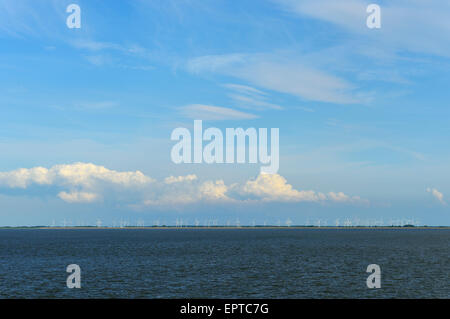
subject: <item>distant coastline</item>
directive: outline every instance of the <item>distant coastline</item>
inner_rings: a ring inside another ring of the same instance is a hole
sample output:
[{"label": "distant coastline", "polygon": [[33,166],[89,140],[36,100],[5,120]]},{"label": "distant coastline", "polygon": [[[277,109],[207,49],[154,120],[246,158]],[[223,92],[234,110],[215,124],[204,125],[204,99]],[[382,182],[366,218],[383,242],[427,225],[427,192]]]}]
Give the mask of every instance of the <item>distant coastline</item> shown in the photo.
[{"label": "distant coastline", "polygon": [[435,229],[441,229],[450,230],[450,226],[420,226],[406,225],[404,226],[319,226],[243,226],[182,226],[184,227],[176,226],[138,226],[116,227],[108,227],[104,226],[100,227],[96,226],[59,226],[1,226],[0,230],[5,229],[30,229],[53,230],[135,230],[139,229],[144,230],[180,230],[184,229],[201,230],[213,230],[236,229],[251,230],[264,229],[268,230],[273,229],[289,229],[306,230],[310,229],[331,230],[365,230],[363,229],[372,230],[406,230]]}]

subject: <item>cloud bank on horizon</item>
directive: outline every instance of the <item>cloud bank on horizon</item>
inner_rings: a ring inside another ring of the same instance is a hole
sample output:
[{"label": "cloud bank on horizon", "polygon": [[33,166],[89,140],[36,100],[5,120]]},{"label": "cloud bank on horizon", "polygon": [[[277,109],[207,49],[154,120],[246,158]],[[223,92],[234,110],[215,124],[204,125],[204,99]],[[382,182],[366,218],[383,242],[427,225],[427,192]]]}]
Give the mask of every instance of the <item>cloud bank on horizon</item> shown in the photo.
[{"label": "cloud bank on horizon", "polygon": [[[107,198],[116,200],[120,203],[122,199],[131,207],[143,209],[148,206],[172,207],[203,202],[211,204],[220,203],[239,204],[261,202],[314,202],[319,203],[330,202],[369,205],[369,201],[356,196],[350,196],[340,192],[331,192],[325,193],[308,190],[298,190],[288,183],[285,178],[277,174],[260,174],[254,179],[249,180],[242,184],[236,183],[227,186],[223,180],[213,180],[199,181],[195,174],[183,176],[170,176],[160,181],[145,175],[141,171],[129,172],[120,172],[90,163],[75,163],[73,164],[56,165],[50,168],[39,167],[23,168],[6,172],[0,172],[0,189],[26,189],[33,186],[54,187],[58,197],[68,203],[91,203],[103,200]],[[135,202],[130,203],[129,197],[121,198],[120,193],[128,194],[131,190],[134,194]],[[48,188],[44,188],[44,192],[49,192]]]}]

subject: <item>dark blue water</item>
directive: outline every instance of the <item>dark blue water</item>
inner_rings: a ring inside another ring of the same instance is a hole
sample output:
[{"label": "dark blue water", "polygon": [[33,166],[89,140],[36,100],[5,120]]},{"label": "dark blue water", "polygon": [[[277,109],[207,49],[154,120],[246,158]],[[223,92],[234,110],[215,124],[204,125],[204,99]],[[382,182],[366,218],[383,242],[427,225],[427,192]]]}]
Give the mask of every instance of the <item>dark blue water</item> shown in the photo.
[{"label": "dark blue water", "polygon": [[[0,230],[0,298],[226,298],[450,298],[450,230],[297,230],[291,229],[267,230],[257,229],[217,230],[93,230]],[[382,289],[368,289],[366,285],[366,269],[369,264],[379,264],[382,272]],[[82,289],[67,289],[65,267],[70,264],[78,264],[81,268]]]}]

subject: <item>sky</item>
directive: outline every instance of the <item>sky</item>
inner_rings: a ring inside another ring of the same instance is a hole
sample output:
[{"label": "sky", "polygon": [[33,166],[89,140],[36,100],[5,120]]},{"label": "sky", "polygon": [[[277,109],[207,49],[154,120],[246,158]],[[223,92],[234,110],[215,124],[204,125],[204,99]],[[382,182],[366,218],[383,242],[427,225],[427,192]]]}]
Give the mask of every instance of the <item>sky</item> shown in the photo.
[{"label": "sky", "polygon": [[[450,4],[441,1],[283,0],[140,0],[130,1],[0,0],[0,226],[81,224],[94,224],[101,219],[102,225],[135,224],[248,224],[317,224],[321,225],[417,223],[423,225],[450,225],[450,168],[450,104]],[[261,163],[229,164],[175,164],[171,158],[172,132],[179,127],[193,131],[194,120],[202,120],[204,129],[214,127],[224,132],[229,128],[279,128],[279,169],[276,174],[260,174]],[[368,29],[366,8],[373,2],[381,8],[381,28]],[[66,7],[76,3],[81,9],[81,28],[68,28]]]}]

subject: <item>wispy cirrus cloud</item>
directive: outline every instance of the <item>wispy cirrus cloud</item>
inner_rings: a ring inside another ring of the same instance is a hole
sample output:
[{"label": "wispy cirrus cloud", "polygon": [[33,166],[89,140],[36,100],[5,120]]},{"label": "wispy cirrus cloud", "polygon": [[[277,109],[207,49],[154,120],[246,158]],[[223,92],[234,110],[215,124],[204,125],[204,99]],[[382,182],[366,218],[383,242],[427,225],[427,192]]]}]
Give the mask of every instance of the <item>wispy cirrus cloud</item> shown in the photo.
[{"label": "wispy cirrus cloud", "polygon": [[348,103],[359,103],[360,101],[352,91],[356,88],[348,81],[326,72],[309,66],[302,62],[301,58],[286,54],[224,54],[226,55],[206,56],[201,56],[189,60],[186,66],[187,70],[193,73],[198,74],[210,72],[234,77],[247,82],[257,87],[282,93],[293,95],[306,100],[335,103],[343,104]]},{"label": "wispy cirrus cloud", "polygon": [[204,72],[224,72],[224,68],[225,69],[236,64],[245,63],[248,59],[249,56],[245,54],[225,54],[221,55],[212,55],[200,56],[195,58],[189,59],[186,65],[188,71],[192,73],[200,74]]},{"label": "wispy cirrus cloud", "polygon": [[192,104],[180,108],[182,114],[189,118],[193,119],[204,120],[233,120],[254,119],[259,116],[252,114],[225,107],[215,106],[211,105],[197,104]]},{"label": "wispy cirrus cloud", "polygon": [[51,0],[43,2],[37,1],[26,1],[2,0],[0,3],[0,34],[5,33],[6,35],[21,38],[30,35],[35,37],[52,36],[57,36],[58,32],[55,26],[59,22],[66,22],[62,19],[65,12],[63,5],[60,1],[55,0]]},{"label": "wispy cirrus cloud", "polygon": [[[148,50],[135,42],[131,42],[127,39],[102,41],[93,31],[97,25],[100,29],[103,22],[98,16],[91,19],[90,23],[75,31],[67,28],[66,21],[69,14],[65,11],[69,2],[55,0],[41,1],[25,1],[3,0],[0,3],[0,36],[5,35],[9,37],[42,39],[43,44],[50,41],[52,45],[45,45],[46,51],[68,46],[77,50],[86,61],[95,66],[108,66],[126,69],[146,71],[155,69],[149,65],[148,56]],[[83,3],[81,7],[81,17],[84,22],[84,12],[93,12],[91,4]]]},{"label": "wispy cirrus cloud", "polygon": [[76,103],[74,107],[82,109],[99,110],[103,110],[112,108],[116,107],[120,105],[118,102],[114,101],[94,101],[92,102],[84,102]]},{"label": "wispy cirrus cloud", "polygon": [[119,50],[123,50],[125,49],[121,46],[115,43],[96,41],[90,39],[86,39],[80,38],[79,39],[71,40],[69,43],[74,47],[78,49],[83,49],[91,51],[100,51],[110,49]]},{"label": "wispy cirrus cloud", "polygon": [[273,109],[278,110],[282,110],[283,108],[279,105],[268,102],[263,99],[256,97],[245,95],[233,94],[229,94],[229,97],[238,105],[243,108],[253,109],[258,110]]},{"label": "wispy cirrus cloud", "polygon": [[366,9],[370,2],[363,0],[351,0],[345,1],[323,0],[310,1],[306,0],[273,0],[281,9],[299,16],[301,18],[309,17],[339,26],[355,36],[352,40],[358,39],[365,42],[369,39],[374,48],[392,51],[404,50],[450,57],[450,42],[446,40],[444,35],[450,33],[450,21],[448,17],[450,13],[450,3],[437,0],[417,0],[413,1],[401,0],[393,2],[386,2],[381,5],[381,13],[382,27],[374,32],[366,27],[366,20],[367,16]]},{"label": "wispy cirrus cloud", "polygon": [[222,86],[234,92],[227,95],[238,105],[243,108],[249,109],[262,110],[271,109],[280,110],[284,108],[276,104],[269,102],[267,93],[252,87],[244,85],[236,84],[226,84]]},{"label": "wispy cirrus cloud", "polygon": [[252,87],[246,85],[227,83],[229,84],[224,84],[223,86],[229,89],[248,95],[265,96],[267,95],[267,93]]},{"label": "wispy cirrus cloud", "polygon": [[96,66],[111,66],[126,69],[147,71],[155,68],[149,64],[148,66],[147,50],[139,45],[135,44],[131,45],[125,45],[117,43],[99,41],[84,37],[81,37],[76,39],[68,41],[68,44],[81,52],[86,60],[90,63]]}]

